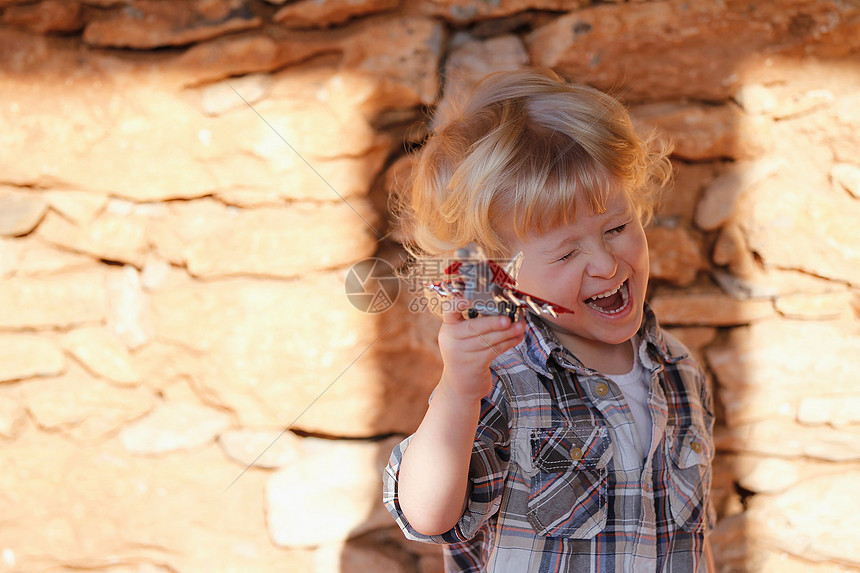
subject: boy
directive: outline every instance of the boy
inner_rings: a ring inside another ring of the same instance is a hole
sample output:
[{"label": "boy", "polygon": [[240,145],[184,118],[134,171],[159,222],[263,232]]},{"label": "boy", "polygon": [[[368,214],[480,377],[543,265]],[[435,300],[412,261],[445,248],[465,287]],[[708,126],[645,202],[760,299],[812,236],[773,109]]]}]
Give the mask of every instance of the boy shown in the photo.
[{"label": "boy", "polygon": [[386,471],[384,502],[408,538],[444,544],[447,572],[535,573],[554,572],[707,571],[705,536],[711,521],[708,510],[713,415],[709,390],[702,371],[679,342],[661,330],[644,300],[650,266],[643,225],[651,213],[654,195],[671,173],[665,149],[655,150],[635,134],[625,110],[608,96],[590,88],[569,86],[551,74],[527,70],[492,74],[479,83],[458,109],[441,118],[421,153],[405,213],[416,247],[427,256],[442,257],[474,241],[494,260],[523,254],[516,287],[571,311],[555,317],[525,313],[515,322],[504,316],[463,317],[468,301],[445,313],[438,337],[444,371],[418,431],[396,448]]}]

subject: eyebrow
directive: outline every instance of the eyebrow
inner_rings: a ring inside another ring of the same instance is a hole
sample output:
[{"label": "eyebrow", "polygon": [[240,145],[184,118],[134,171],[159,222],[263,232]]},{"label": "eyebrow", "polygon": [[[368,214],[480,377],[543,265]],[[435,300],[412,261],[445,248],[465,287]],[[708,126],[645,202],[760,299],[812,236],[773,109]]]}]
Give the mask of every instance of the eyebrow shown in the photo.
[{"label": "eyebrow", "polygon": [[[579,244],[580,239],[575,237],[567,236],[557,242],[552,246],[546,249],[541,250],[539,254],[549,257],[554,257],[563,251],[567,252]],[[623,219],[627,220],[628,218],[632,219],[636,216],[632,208],[628,208],[611,214],[607,213],[607,220],[615,223],[614,218]]]},{"label": "eyebrow", "polygon": [[550,257],[554,257],[562,251],[567,251],[579,244],[579,239],[567,236],[548,248],[541,251],[541,254]]}]

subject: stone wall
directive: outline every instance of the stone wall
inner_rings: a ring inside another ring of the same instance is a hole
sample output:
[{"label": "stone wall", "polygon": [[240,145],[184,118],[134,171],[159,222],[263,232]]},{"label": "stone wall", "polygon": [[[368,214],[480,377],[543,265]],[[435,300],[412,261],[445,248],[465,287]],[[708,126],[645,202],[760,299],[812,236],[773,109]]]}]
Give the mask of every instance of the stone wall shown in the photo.
[{"label": "stone wall", "polygon": [[719,571],[836,572],[860,570],[860,335],[860,5],[854,0],[590,2],[586,0],[294,0],[82,0],[0,1],[0,572],[93,570],[117,573],[228,571],[439,573],[438,549],[404,542],[380,504],[380,471],[393,444],[417,425],[439,370],[433,317],[409,312],[407,292],[386,313],[360,313],[344,295],[350,265],[373,255],[397,263],[403,260],[386,214],[386,196],[410,170],[407,152],[419,143],[433,102],[489,71],[534,64],[610,91],[627,104],[639,125],[656,127],[675,142],[676,184],[648,232],[652,251],[653,307],[707,364],[716,388],[718,419],[714,496],[720,519],[713,538]]}]

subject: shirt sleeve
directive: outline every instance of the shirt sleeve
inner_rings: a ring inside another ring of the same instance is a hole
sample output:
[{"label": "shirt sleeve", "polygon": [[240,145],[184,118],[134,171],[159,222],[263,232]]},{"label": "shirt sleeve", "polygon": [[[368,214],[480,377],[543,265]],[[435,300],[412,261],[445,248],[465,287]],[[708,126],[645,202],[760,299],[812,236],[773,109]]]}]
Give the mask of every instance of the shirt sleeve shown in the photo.
[{"label": "shirt sleeve", "polygon": [[411,440],[411,436],[395,447],[383,476],[383,502],[407,538],[423,542],[447,544],[462,542],[472,538],[478,531],[499,509],[510,460],[510,433],[507,418],[503,412],[507,410],[502,386],[494,373],[494,389],[482,401],[482,409],[470,460],[468,498],[464,513],[452,529],[440,535],[427,536],[415,531],[407,521],[399,505],[398,492],[399,471],[403,455]]},{"label": "shirt sleeve", "polygon": [[[713,398],[713,393],[710,379],[702,368],[700,364],[696,363],[701,405],[703,409],[706,435],[708,442],[706,451],[711,452],[710,457],[710,462],[712,466],[715,450],[713,434],[715,416]],[[717,519],[716,510],[710,495],[707,495],[706,520],[706,530],[709,531],[715,527]],[[710,474],[713,471],[710,466],[708,470]]]}]

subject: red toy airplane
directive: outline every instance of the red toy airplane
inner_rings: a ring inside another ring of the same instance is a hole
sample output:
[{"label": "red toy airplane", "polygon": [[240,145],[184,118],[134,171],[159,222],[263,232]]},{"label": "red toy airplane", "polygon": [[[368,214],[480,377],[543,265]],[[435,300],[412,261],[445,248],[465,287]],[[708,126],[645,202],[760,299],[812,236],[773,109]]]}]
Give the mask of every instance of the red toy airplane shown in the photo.
[{"label": "red toy airplane", "polygon": [[467,312],[471,319],[480,315],[507,315],[512,321],[516,320],[521,309],[526,310],[538,315],[548,314],[554,317],[564,313],[573,313],[571,310],[516,289],[516,279],[522,260],[522,253],[518,254],[505,269],[486,257],[481,248],[473,243],[456,251],[458,259],[444,270],[446,280],[425,284],[425,287],[444,298],[460,295],[471,304]]}]

